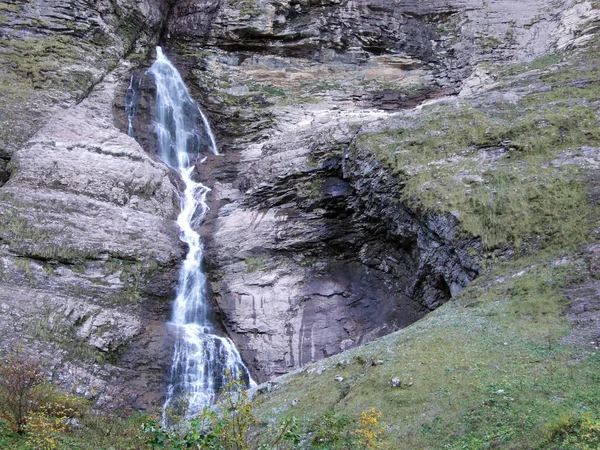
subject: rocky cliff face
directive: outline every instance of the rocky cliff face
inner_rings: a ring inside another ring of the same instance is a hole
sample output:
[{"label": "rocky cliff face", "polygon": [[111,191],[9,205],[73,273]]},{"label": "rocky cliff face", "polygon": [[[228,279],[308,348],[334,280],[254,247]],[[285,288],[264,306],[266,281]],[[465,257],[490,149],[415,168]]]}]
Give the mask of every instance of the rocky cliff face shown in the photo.
[{"label": "rocky cliff face", "polygon": [[157,38],[165,8],[158,2],[17,1],[0,4],[0,32],[2,39],[0,90],[2,117],[0,155],[4,163],[0,167],[0,332],[3,351],[22,344],[27,352],[40,355],[55,381],[106,404],[156,405],[161,398],[171,350],[165,339],[165,320],[168,315],[171,286],[182,251],[172,219],[177,214],[173,188],[166,169],[147,155],[139,145],[113,125],[112,107],[121,81],[128,78],[132,63],[123,59],[137,47],[144,49]]},{"label": "rocky cliff face", "polygon": [[404,184],[379,162],[359,136],[398,120],[395,111],[410,109],[425,101],[458,94],[464,97],[488,88],[495,83],[488,64],[530,60],[553,49],[590,39],[585,31],[597,16],[590,4],[500,1],[480,2],[428,2],[280,1],[210,2],[178,1],[168,18],[168,46],[216,125],[226,156],[202,169],[212,187],[212,213],[205,225],[214,293],[225,324],[259,381],[359,344],[409,324],[455,295],[479,273],[480,241],[464,236],[453,212],[433,214],[411,209],[399,200]]},{"label": "rocky cliff face", "polygon": [[203,227],[208,253],[208,270],[221,319],[259,381],[357,345],[412,323],[456,294],[478,275],[482,246],[479,239],[463,232],[454,211],[432,213],[416,209],[402,196],[406,185],[363,137],[374,133],[421,119],[414,106],[446,96],[471,96],[496,82],[488,64],[530,60],[549,51],[585,43],[598,15],[590,2],[447,1],[204,1],[16,1],[0,4],[0,95],[0,332],[4,349],[21,342],[51,362],[56,380],[104,403],[120,401],[142,407],[159,404],[171,359],[166,324],[172,287],[182,252],[173,220],[176,214],[175,189],[166,169],[152,157],[152,137],[146,126],[152,110],[150,91],[136,115],[136,138],[143,148],[126,134],[123,99],[132,71],[139,74],[159,39],[215,125],[223,156],[211,158],[197,169],[199,177],[212,188],[210,213]]}]

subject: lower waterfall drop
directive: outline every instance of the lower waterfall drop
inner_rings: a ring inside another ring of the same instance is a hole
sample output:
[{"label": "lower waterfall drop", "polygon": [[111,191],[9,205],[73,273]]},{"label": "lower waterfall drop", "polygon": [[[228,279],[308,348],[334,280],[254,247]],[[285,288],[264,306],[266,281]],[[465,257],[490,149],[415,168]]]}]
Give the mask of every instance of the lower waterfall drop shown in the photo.
[{"label": "lower waterfall drop", "polygon": [[[158,155],[162,161],[179,174],[185,187],[181,197],[181,211],[176,221],[181,231],[180,239],[188,245],[188,252],[180,270],[176,296],[170,324],[177,332],[168,390],[163,408],[163,423],[167,422],[167,412],[171,407],[189,417],[212,404],[224,381],[227,370],[235,377],[239,373],[245,382],[252,383],[249,373],[232,341],[226,337],[220,336],[209,318],[209,310],[207,302],[207,279],[202,267],[204,250],[201,238],[195,230],[201,223],[208,209],[206,198],[209,188],[193,179],[195,164],[203,147],[213,154],[219,154],[207,119],[190,95],[178,71],[165,56],[161,48],[157,47],[157,58],[147,73],[154,77],[156,88],[155,120],[153,124],[158,146]],[[185,410],[181,411],[177,399],[184,399]]]}]

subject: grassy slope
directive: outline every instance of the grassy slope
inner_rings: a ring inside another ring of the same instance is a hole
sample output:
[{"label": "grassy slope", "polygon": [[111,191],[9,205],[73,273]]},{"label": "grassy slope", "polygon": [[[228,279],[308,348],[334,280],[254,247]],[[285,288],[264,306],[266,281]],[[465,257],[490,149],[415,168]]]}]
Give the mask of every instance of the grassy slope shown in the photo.
[{"label": "grassy slope", "polygon": [[[500,283],[491,275],[480,278],[454,300],[412,326],[365,346],[317,365],[326,369],[323,373],[306,371],[286,378],[281,390],[263,396],[261,408],[265,415],[291,415],[305,419],[307,424],[332,408],[338,414],[356,418],[362,410],[373,407],[383,412],[382,422],[387,426],[386,438],[391,448],[487,448],[493,444],[499,448],[539,448],[549,424],[574,411],[594,410],[600,402],[600,356],[591,350],[561,344],[561,338],[567,333],[568,323],[562,315],[564,299],[559,287],[570,280],[569,269],[540,264],[522,275]],[[411,387],[391,388],[391,378],[414,383]],[[383,360],[383,365],[369,365],[372,360]],[[293,398],[298,398],[298,405],[290,407]],[[343,376],[344,382],[335,381],[335,376]],[[512,265],[510,272],[518,268]]]},{"label": "grassy slope", "polygon": [[[294,416],[301,418],[304,430],[318,430],[319,417],[332,410],[336,417],[355,417],[370,406],[382,411],[388,448],[424,449],[429,448],[585,448],[572,443],[561,446],[562,438],[549,436],[551,431],[572,430],[583,443],[582,431],[574,417],[588,413],[594,422],[600,412],[600,353],[586,341],[573,346],[563,339],[572,327],[565,315],[567,304],[564,289],[590,279],[584,246],[597,238],[598,210],[591,195],[597,188],[597,173],[576,164],[551,164],[571,159],[583,145],[600,145],[600,52],[596,41],[577,55],[546,57],[531,64],[505,70],[503,83],[492,92],[458,103],[436,105],[402,118],[382,132],[361,136],[358,145],[371,150],[406,182],[406,190],[399,195],[422,211],[452,211],[460,217],[465,231],[481,236],[488,255],[486,272],[455,299],[406,329],[283,378],[277,391],[259,396],[263,418]],[[400,378],[406,387],[391,388],[390,378]],[[384,360],[382,365],[369,364],[372,360]],[[599,427],[589,440],[600,436]]]}]

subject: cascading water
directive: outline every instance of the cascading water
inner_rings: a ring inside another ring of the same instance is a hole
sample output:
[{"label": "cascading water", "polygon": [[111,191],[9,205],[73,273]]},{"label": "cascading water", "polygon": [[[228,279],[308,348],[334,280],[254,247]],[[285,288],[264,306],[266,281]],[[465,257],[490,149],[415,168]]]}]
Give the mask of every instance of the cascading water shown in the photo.
[{"label": "cascading water", "polygon": [[195,230],[202,221],[208,209],[206,196],[210,189],[193,179],[195,164],[203,147],[213,154],[219,153],[207,119],[191,97],[179,73],[163,53],[161,48],[157,46],[157,58],[147,73],[153,76],[156,84],[155,120],[153,124],[158,146],[158,154],[162,161],[179,174],[185,187],[181,197],[181,211],[177,219],[181,232],[180,239],[188,245],[188,253],[180,270],[176,298],[174,303],[171,324],[176,331],[176,340],[168,390],[163,410],[163,422],[166,422],[166,411],[171,407],[178,407],[176,399],[185,398],[186,409],[183,413],[189,417],[212,403],[224,380],[227,370],[234,376],[241,374],[243,380],[251,384],[249,373],[231,340],[219,335],[209,319],[207,296],[206,276],[202,269],[203,259],[203,246],[200,236]]},{"label": "cascading water", "polygon": [[130,79],[130,83],[126,91],[125,98],[125,113],[128,119],[128,135],[133,137],[133,121],[136,112],[139,99],[139,94],[141,86],[141,79],[138,81],[137,86],[134,86],[134,75],[132,74]]}]

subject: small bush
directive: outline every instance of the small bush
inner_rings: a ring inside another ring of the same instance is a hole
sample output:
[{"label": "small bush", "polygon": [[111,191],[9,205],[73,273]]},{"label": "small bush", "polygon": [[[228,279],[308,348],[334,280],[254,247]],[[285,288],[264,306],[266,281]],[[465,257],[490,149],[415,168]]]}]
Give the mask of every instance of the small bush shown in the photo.
[{"label": "small bush", "polygon": [[554,424],[549,427],[546,436],[546,448],[552,449],[595,450],[600,448],[600,417],[590,414],[575,414],[571,413],[562,417]]},{"label": "small bush", "polygon": [[40,368],[39,362],[27,359],[20,351],[14,351],[0,366],[0,415],[14,431],[21,433],[25,431],[25,427],[28,418],[32,412],[37,410],[45,401],[46,391],[40,387],[44,382],[44,375]]},{"label": "small bush", "polygon": [[334,411],[330,410],[314,421],[311,427],[311,448],[320,449],[341,449],[352,448],[352,444],[354,437],[351,430],[357,421],[344,415],[336,415]]},{"label": "small bush", "polygon": [[354,432],[354,434],[358,440],[359,447],[365,449],[377,449],[382,448],[381,436],[385,431],[385,427],[381,426],[379,420],[383,414],[373,408],[368,409],[370,410],[366,410],[361,413],[360,425]]},{"label": "small bush", "polygon": [[55,404],[50,407],[41,407],[39,411],[32,412],[27,418],[27,422],[25,428],[27,432],[27,444],[37,450],[53,450],[60,448],[61,438],[60,434],[66,432],[68,428],[68,421],[72,411],[68,408],[57,409]]}]

